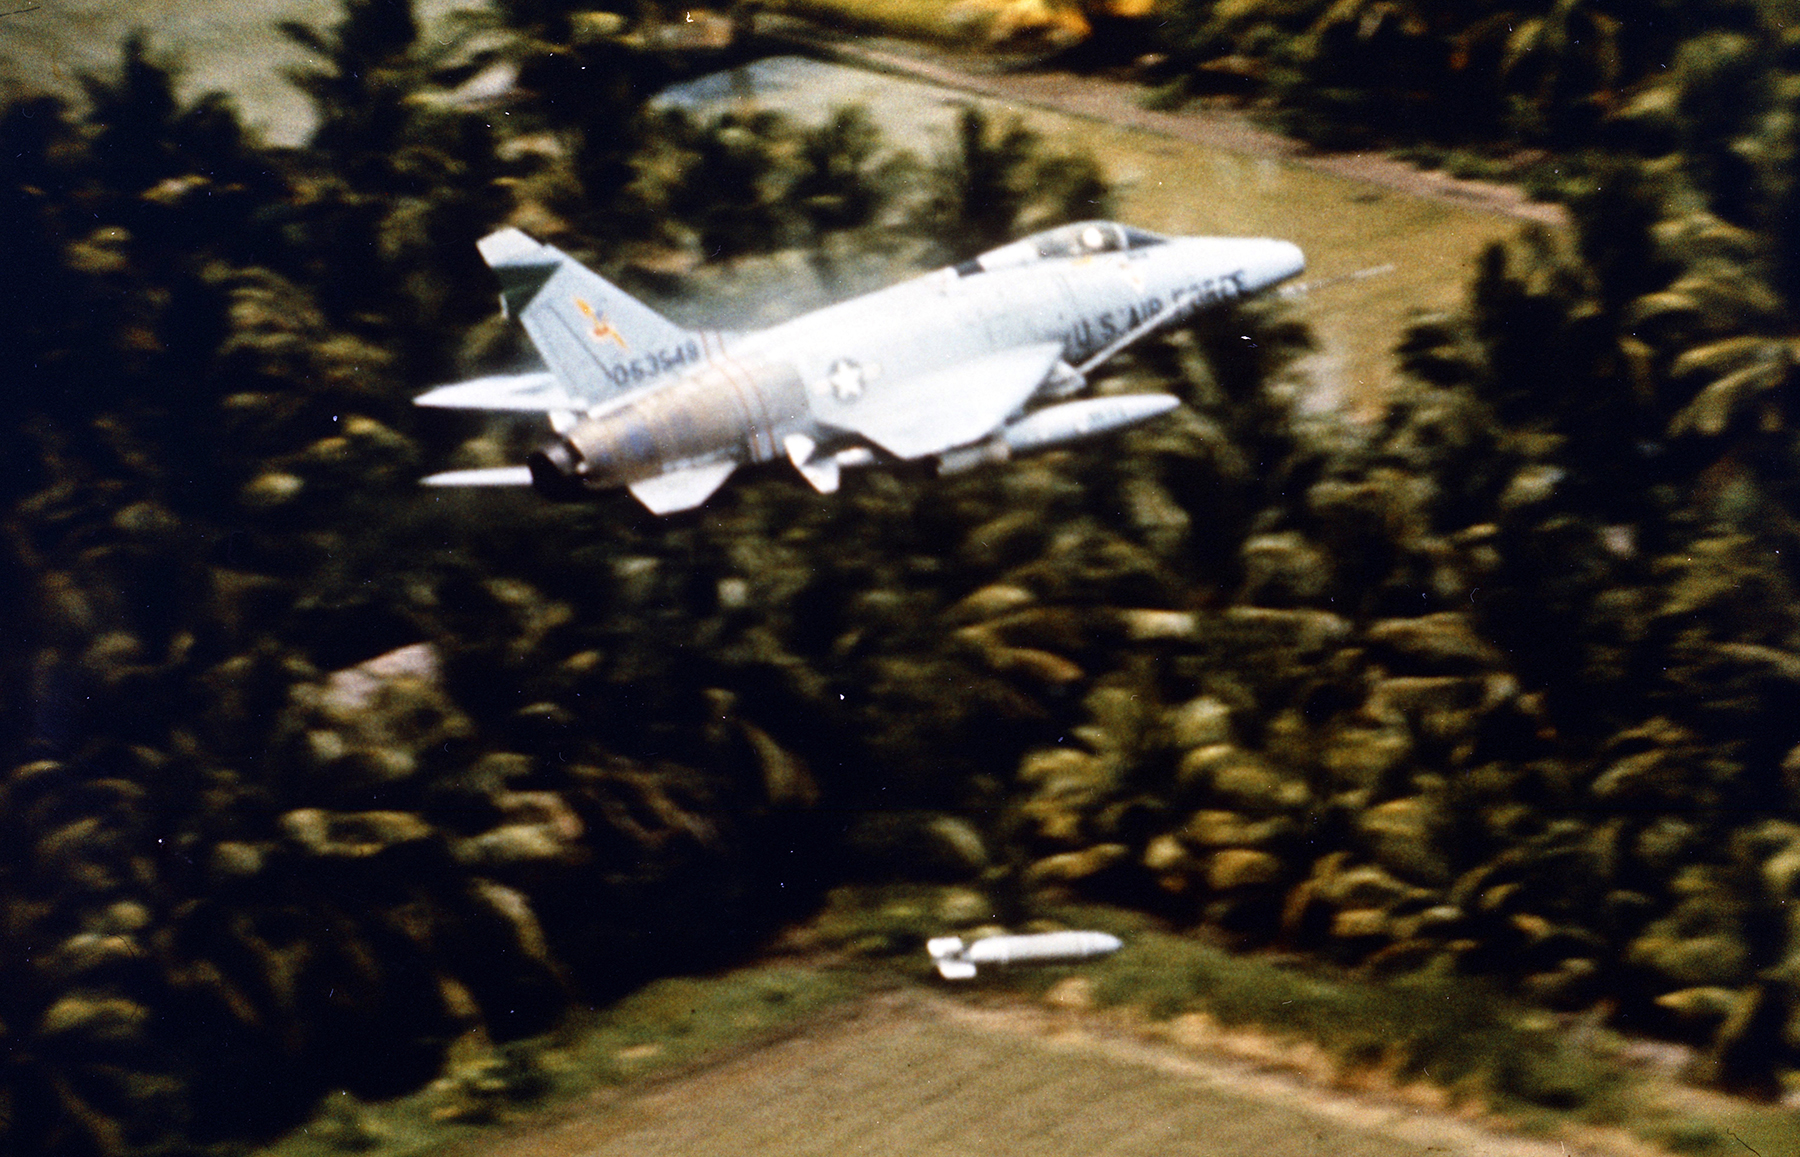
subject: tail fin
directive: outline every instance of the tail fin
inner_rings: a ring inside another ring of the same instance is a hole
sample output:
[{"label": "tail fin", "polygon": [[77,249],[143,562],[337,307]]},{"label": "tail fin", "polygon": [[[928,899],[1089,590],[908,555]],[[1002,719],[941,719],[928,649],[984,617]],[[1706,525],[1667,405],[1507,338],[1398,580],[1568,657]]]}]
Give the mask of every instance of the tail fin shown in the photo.
[{"label": "tail fin", "polygon": [[976,966],[964,957],[965,946],[961,938],[953,936],[929,939],[926,946],[929,955],[943,979],[961,980],[973,978],[976,974]]},{"label": "tail fin", "polygon": [[547,365],[573,395],[592,407],[681,374],[701,363],[702,345],[698,334],[677,326],[554,247],[536,241],[517,229],[507,228],[480,239],[479,252],[501,281],[501,301],[508,315],[518,319]]}]

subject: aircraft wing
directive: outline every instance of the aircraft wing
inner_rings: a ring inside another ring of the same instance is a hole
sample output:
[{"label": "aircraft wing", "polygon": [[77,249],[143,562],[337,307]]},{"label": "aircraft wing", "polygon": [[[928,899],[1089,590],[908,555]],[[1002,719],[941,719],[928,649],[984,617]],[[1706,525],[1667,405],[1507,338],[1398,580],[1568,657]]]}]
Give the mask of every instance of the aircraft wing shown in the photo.
[{"label": "aircraft wing", "polygon": [[435,388],[414,399],[415,405],[442,408],[536,412],[581,411],[587,409],[590,403],[572,394],[552,372],[540,372],[515,375],[495,375]]},{"label": "aircraft wing", "polygon": [[815,415],[825,423],[863,436],[900,459],[915,459],[971,443],[995,431],[1034,394],[1062,355],[1062,343],[1048,342],[1016,347],[911,378],[888,382],[852,400],[831,399],[826,406],[815,406]]}]

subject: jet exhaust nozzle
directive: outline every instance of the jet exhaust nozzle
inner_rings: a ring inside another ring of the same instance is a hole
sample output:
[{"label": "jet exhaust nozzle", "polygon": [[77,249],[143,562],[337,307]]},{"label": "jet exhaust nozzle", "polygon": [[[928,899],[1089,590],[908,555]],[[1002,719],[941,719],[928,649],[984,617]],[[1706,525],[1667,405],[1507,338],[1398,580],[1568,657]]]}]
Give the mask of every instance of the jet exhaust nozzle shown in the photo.
[{"label": "jet exhaust nozzle", "polygon": [[557,501],[574,501],[585,497],[586,489],[578,472],[578,456],[566,439],[557,439],[546,443],[530,455],[527,462],[533,488],[542,496]]}]

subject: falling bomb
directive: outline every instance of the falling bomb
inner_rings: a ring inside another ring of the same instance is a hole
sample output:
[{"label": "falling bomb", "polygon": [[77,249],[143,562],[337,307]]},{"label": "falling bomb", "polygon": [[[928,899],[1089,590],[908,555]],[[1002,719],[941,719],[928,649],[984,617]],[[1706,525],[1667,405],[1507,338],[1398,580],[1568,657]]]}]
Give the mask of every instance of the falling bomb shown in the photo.
[{"label": "falling bomb", "polygon": [[1002,966],[1020,964],[1041,964],[1075,961],[1109,954],[1122,947],[1122,942],[1112,935],[1094,931],[1059,931],[1039,934],[991,936],[966,944],[960,937],[933,938],[925,946],[942,977],[954,980],[969,979],[976,975],[978,965]]}]

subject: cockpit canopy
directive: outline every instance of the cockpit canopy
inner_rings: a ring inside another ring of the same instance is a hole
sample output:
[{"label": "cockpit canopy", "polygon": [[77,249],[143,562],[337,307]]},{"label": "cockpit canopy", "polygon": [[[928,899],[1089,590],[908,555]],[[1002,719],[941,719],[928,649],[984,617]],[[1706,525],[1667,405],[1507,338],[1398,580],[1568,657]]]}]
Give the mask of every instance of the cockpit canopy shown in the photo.
[{"label": "cockpit canopy", "polygon": [[1046,260],[1078,257],[1140,249],[1167,242],[1165,237],[1129,226],[1107,221],[1086,221],[1066,225],[1032,235],[985,253],[956,267],[961,275],[1019,267]]}]

